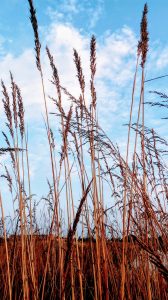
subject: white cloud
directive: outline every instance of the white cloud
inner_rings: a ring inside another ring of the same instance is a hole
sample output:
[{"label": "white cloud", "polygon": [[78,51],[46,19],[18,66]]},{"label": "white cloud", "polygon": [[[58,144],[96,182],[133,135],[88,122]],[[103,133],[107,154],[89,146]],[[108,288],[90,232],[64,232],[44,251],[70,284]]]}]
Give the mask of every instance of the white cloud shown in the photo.
[{"label": "white cloud", "polygon": [[55,9],[54,9],[49,6],[47,9],[47,14],[54,22],[56,19],[58,23],[58,20],[64,20],[65,22],[65,18],[66,16],[66,21],[68,21],[68,22],[73,20],[73,16],[78,14],[81,10],[82,6],[77,0],[64,0],[60,2],[59,8]]},{"label": "white cloud", "polygon": [[101,16],[103,9],[103,1],[101,0],[99,0],[96,7],[92,9],[91,10],[91,14],[92,16],[90,20],[90,27],[91,29],[95,27],[97,23]]},{"label": "white cloud", "polygon": [[77,13],[79,9],[78,7],[77,0],[67,0],[63,2],[62,7],[64,11],[72,13]]},{"label": "white cloud", "polygon": [[1,34],[0,37],[0,55],[3,55],[4,53],[4,47],[5,39]]},{"label": "white cloud", "polygon": [[[107,115],[111,118],[111,113],[118,113],[118,119],[121,113],[120,106],[125,100],[122,94],[122,89],[125,89],[125,95],[131,86],[135,64],[136,47],[137,41],[135,35],[130,28],[124,26],[122,29],[114,33],[107,32],[102,38],[97,41],[97,84],[98,103],[106,115],[106,122],[108,123]],[[67,87],[70,92],[78,97],[80,92],[76,76],[76,71],[73,59],[73,48],[75,48],[80,54],[86,82],[87,89],[86,96],[89,99],[90,70],[89,65],[89,51],[90,37],[82,33],[76,28],[70,24],[56,23],[52,23],[46,33],[43,43],[43,47],[47,44],[51,50],[51,52],[54,56],[55,62],[59,72],[61,84]],[[38,119],[38,115],[41,119],[41,112],[44,111],[42,92],[39,73],[36,68],[35,61],[35,55],[33,49],[27,49],[20,55],[16,57],[10,54],[6,55],[0,62],[1,75],[5,82],[9,83],[9,75],[8,70],[11,70],[14,74],[15,79],[21,88],[28,119]],[[45,51],[42,51],[42,62],[44,69],[46,94],[55,97],[55,90],[50,83],[51,76],[51,72],[48,60]],[[53,108],[50,99],[48,102],[50,112]],[[64,102],[65,106],[69,103]]]},{"label": "white cloud", "polygon": [[[114,125],[118,124],[121,117],[121,124],[126,122],[123,117],[123,106],[125,112],[129,105],[130,101],[131,81],[133,77],[133,71],[135,66],[136,44],[137,43],[135,35],[129,27],[124,27],[115,33],[107,33],[97,41],[97,77],[96,82],[99,114],[101,123],[107,130],[111,130]],[[36,68],[33,49],[27,49],[20,55],[16,57],[11,54],[6,55],[0,62],[1,75],[9,85],[9,78],[8,69],[13,72],[16,80],[22,91],[27,117],[27,123],[33,124],[29,130],[30,142],[30,157],[31,173],[34,183],[39,177],[43,186],[50,169],[48,151],[47,140],[44,129],[44,125],[41,116],[41,112],[43,112],[43,101],[42,92],[39,74]],[[61,84],[67,87],[69,91],[77,97],[80,92],[76,76],[76,72],[73,60],[73,47],[80,53],[85,76],[87,89],[86,97],[89,98],[90,71],[89,64],[89,50],[90,38],[72,25],[60,23],[52,23],[47,31],[43,41],[43,48],[47,42],[53,56],[60,75]],[[45,51],[42,50],[42,62],[45,78],[46,95],[55,96],[55,90],[50,83],[51,75],[50,66]],[[43,128],[38,135],[38,139],[33,138],[37,133],[36,126]],[[48,98],[49,112],[54,110],[50,100]],[[65,106],[70,104],[64,101]],[[127,100],[127,105],[124,104]]]},{"label": "white cloud", "polygon": [[162,69],[168,66],[168,47],[166,47],[168,46],[164,47],[159,56],[157,60],[156,61],[156,65],[158,69]]},{"label": "white cloud", "polygon": [[51,19],[53,21],[57,20],[57,22],[59,21],[63,21],[64,23],[69,22],[71,22],[71,24],[74,24],[75,20],[79,20],[81,14],[85,16],[87,18],[88,22],[88,29],[93,29],[96,25],[100,18],[102,14],[104,6],[104,4],[103,0],[96,0],[98,1],[90,0],[84,0],[83,2],[75,0],[62,0],[58,8],[54,8],[50,6],[47,9],[47,14]]},{"label": "white cloud", "polygon": [[132,74],[135,64],[136,48],[137,40],[134,33],[128,27],[124,27],[116,33],[113,33],[106,36],[102,45],[100,45],[98,53],[98,76],[101,78],[106,78],[112,81],[115,81],[115,84],[121,85],[127,82],[132,78]]},{"label": "white cloud", "polygon": [[[131,92],[135,66],[137,39],[135,33],[129,28],[125,26],[115,33],[107,32],[97,40],[97,74],[96,78],[98,110],[101,124],[105,130],[113,131],[121,150],[125,155],[126,143],[126,129],[121,132],[122,128],[122,124],[128,122],[130,102],[131,102]],[[30,155],[31,177],[35,184],[39,181],[37,185],[40,189],[40,185],[45,188],[46,177],[50,172],[47,140],[46,135],[42,121],[41,114],[44,110],[41,85],[39,73],[36,68],[34,50],[27,48],[21,55],[15,56],[9,53],[0,60],[1,77],[9,84],[9,75],[8,70],[12,71],[16,81],[20,86],[23,96],[28,124],[32,124],[29,132],[30,138]],[[84,72],[86,79],[87,92],[86,96],[89,100],[90,69],[89,68],[89,45],[90,37],[79,30],[69,23],[63,23],[62,19],[64,15],[62,12],[55,12],[59,18],[59,22],[53,22],[44,33],[43,47],[47,44],[54,56],[55,62],[59,72],[61,84],[66,87],[73,95],[78,96],[80,92],[76,76],[76,72],[73,60],[73,47],[77,50],[81,57]],[[44,71],[46,94],[55,97],[55,90],[52,86],[49,81],[52,75],[46,53],[42,49],[42,63]],[[168,63],[167,47],[159,55],[155,55],[155,51],[153,51],[153,63],[149,62],[151,67],[164,68]],[[73,7],[75,1],[66,2],[64,9],[70,12],[77,13]],[[94,26],[98,19],[102,9],[98,10],[93,23],[91,26]],[[55,109],[48,98],[49,112]],[[64,101],[64,106],[69,104]],[[54,12],[50,11],[51,15]]]}]

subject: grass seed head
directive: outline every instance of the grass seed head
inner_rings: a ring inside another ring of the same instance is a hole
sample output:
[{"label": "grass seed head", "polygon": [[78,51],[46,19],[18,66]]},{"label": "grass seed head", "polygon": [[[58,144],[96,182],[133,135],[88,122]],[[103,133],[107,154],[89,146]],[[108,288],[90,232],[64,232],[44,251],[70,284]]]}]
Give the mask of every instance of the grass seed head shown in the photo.
[{"label": "grass seed head", "polygon": [[28,0],[30,8],[30,18],[34,33],[35,50],[36,54],[36,64],[39,71],[41,71],[41,65],[40,56],[41,44],[39,39],[38,28],[38,24],[36,15],[36,11],[34,7],[33,0]]},{"label": "grass seed head", "polygon": [[148,22],[147,20],[148,8],[147,4],[145,4],[142,16],[141,27],[141,39],[138,45],[139,51],[141,52],[142,56],[141,64],[142,68],[144,67],[146,60],[148,49],[149,36],[148,31]]}]

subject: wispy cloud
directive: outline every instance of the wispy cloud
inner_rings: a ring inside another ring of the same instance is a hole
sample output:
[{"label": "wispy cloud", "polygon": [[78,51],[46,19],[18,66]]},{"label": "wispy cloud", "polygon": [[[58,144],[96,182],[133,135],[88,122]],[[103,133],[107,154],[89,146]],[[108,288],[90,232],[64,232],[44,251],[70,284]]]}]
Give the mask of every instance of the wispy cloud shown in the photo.
[{"label": "wispy cloud", "polygon": [[102,0],[98,0],[97,3],[96,7],[91,9],[90,12],[91,17],[90,22],[90,27],[91,29],[95,27],[101,16],[103,12],[103,8],[104,4]]},{"label": "wispy cloud", "polygon": [[[122,28],[113,33],[109,31],[97,39],[97,75],[96,79],[97,93],[98,111],[101,125],[111,133],[112,131],[114,136],[124,150],[125,144],[125,131],[122,132],[122,124],[128,121],[131,96],[132,82],[134,74],[136,55],[137,38],[134,32],[129,27],[123,26]],[[46,143],[43,138],[45,134],[44,126],[41,115],[43,111],[43,105],[41,85],[39,75],[36,69],[34,54],[33,49],[26,49],[22,54],[15,56],[10,53],[4,56],[0,61],[1,76],[10,87],[8,70],[12,71],[18,84],[21,88],[24,100],[28,125],[33,122],[34,128],[30,127],[31,133],[30,141],[31,145],[31,170],[33,178],[41,172],[41,165],[43,161],[43,168],[48,168],[48,148],[46,148]],[[73,47],[80,53],[85,76],[87,90],[86,97],[89,101],[90,96],[89,89],[90,82],[89,51],[90,36],[76,28],[72,23],[66,23],[62,21],[63,12],[55,12],[60,14],[60,19],[56,21],[52,21],[48,29],[44,29],[43,36],[42,64],[44,69],[46,90],[47,94],[55,97],[55,91],[50,82],[51,76],[51,72],[48,60],[45,53],[45,45],[48,45],[54,57],[60,76],[61,84],[67,87],[69,91],[77,97],[80,93],[76,76],[76,72],[73,60]],[[158,68],[162,69],[168,62],[168,58],[166,61],[166,48],[161,52],[157,52],[157,59],[153,52],[153,63],[150,61],[149,68],[152,64]],[[73,10],[74,1],[65,3],[71,6],[65,6],[64,9],[71,10],[74,14],[79,12]],[[50,99],[48,99],[49,111],[55,111]],[[40,133],[37,139],[33,138],[37,133],[36,129],[38,127]],[[64,105],[68,106],[69,102],[64,98]],[[40,158],[36,150],[40,148]],[[47,170],[43,174],[48,174]]]},{"label": "wispy cloud", "polygon": [[162,69],[167,67],[168,65],[168,48],[167,46],[163,48],[160,52],[160,54],[156,61],[156,64],[157,68],[161,70]]},{"label": "wispy cloud", "polygon": [[47,13],[51,20],[64,21],[64,23],[70,22],[73,24],[75,20],[79,19],[81,16],[81,14],[85,16],[88,21],[88,29],[93,29],[96,25],[100,18],[102,14],[104,6],[104,2],[101,0],[94,1],[94,0],[89,1],[87,0],[83,1],[71,0],[63,0],[57,9],[54,8],[50,6],[48,6]]},{"label": "wispy cloud", "polygon": [[[121,87],[128,87],[128,82],[132,81],[135,61],[136,49],[136,43],[137,43],[135,35],[128,27],[124,27],[116,33],[109,33],[104,35],[101,39],[97,41],[97,86],[99,86],[98,95],[100,105],[103,105],[108,102],[109,107],[108,112],[115,111],[118,109],[115,98],[117,94],[117,103],[121,93]],[[52,23],[45,34],[45,38],[43,42],[43,46],[48,45],[54,56],[56,65],[59,71],[61,83],[69,89],[75,96],[79,96],[79,90],[73,58],[73,48],[77,49],[77,50],[81,56],[82,63],[84,70],[86,82],[88,89],[88,99],[89,97],[90,72],[89,61],[89,49],[90,37],[82,33],[76,28],[70,24],[56,23]],[[38,71],[36,71],[34,54],[32,49],[27,49],[20,55],[16,57],[11,54],[7,54],[0,62],[1,74],[2,78],[8,81],[9,75],[8,70],[12,71],[22,91],[26,107],[29,111],[29,117],[33,119],[32,106],[37,108],[40,114],[43,104],[42,95]],[[49,63],[44,50],[42,54],[42,58],[44,69],[47,94],[54,96],[54,91],[49,81],[51,74]],[[37,110],[35,116],[37,115]]]},{"label": "wispy cloud", "polygon": [[79,12],[80,8],[79,3],[77,0],[65,0],[67,1],[63,1],[62,4],[62,9],[66,12],[72,13],[76,13]]}]

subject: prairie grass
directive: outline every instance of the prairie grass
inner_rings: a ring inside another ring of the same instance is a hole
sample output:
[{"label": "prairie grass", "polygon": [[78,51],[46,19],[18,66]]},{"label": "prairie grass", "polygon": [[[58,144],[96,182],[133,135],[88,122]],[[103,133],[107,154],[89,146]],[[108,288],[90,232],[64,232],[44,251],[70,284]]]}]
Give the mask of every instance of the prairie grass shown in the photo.
[{"label": "prairie grass", "polygon": [[[0,155],[8,155],[11,163],[10,169],[6,166],[1,172],[1,180],[5,178],[13,204],[13,217],[9,224],[2,205],[7,200],[0,195],[1,227],[0,248],[0,299],[33,299],[37,300],[52,299],[115,299],[138,299],[168,299],[168,209],[167,169],[164,159],[168,144],[163,138],[158,136],[154,129],[146,128],[145,123],[144,75],[148,49],[149,35],[147,25],[148,6],[145,4],[142,16],[139,42],[137,46],[137,60],[133,82],[128,129],[126,157],[123,157],[119,150],[101,127],[97,115],[97,104],[98,100],[95,86],[96,66],[96,37],[92,36],[90,44],[90,100],[89,105],[86,96],[85,75],[83,71],[80,55],[74,48],[73,56],[80,92],[79,98],[74,97],[68,89],[62,86],[57,68],[50,50],[47,46],[46,51],[52,73],[51,81],[55,89],[55,97],[47,98],[41,58],[41,43],[39,38],[36,11],[32,0],[28,0],[30,8],[30,19],[34,33],[35,53],[35,59],[40,78],[45,110],[45,120],[52,181],[48,181],[49,191],[48,195],[43,199],[47,208],[40,223],[38,215],[39,207],[34,200],[31,185],[31,181],[28,146],[28,136],[25,129],[24,114],[24,104],[20,90],[11,73],[11,96],[3,81],[1,82],[3,97],[4,110],[6,117],[6,131],[2,134],[7,147],[0,147]],[[57,140],[54,135],[54,129],[50,125],[51,116],[48,110],[48,101],[53,101],[56,110],[51,113],[60,123],[61,150],[60,154],[55,146]],[[137,73],[141,70],[141,83],[137,121],[133,123],[133,113],[137,83]],[[155,91],[154,95],[162,97],[160,102],[147,104],[166,107],[167,96]],[[64,110],[63,100],[65,96],[69,102],[69,111]],[[134,137],[133,155],[130,149],[130,143],[131,133]],[[75,199],[76,188],[81,199]],[[107,196],[110,200],[110,207],[106,207]],[[74,178],[74,169],[77,175],[77,184]],[[63,219],[62,214],[65,215],[66,233]],[[77,209],[75,200],[80,200]]]}]

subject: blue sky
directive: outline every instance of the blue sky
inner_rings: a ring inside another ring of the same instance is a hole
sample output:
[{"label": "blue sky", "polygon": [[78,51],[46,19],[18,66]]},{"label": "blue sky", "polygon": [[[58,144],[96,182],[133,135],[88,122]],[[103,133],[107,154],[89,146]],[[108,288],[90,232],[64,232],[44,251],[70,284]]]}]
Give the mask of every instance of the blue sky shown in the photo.
[{"label": "blue sky", "polygon": [[[83,30],[89,34],[94,33],[99,37],[107,30],[116,31],[124,25],[128,26],[138,34],[139,34],[139,24],[141,17],[141,13],[145,2],[140,0],[128,0],[124,1],[118,0],[90,0],[92,1],[84,0],[79,1],[69,0],[35,0],[35,4],[37,11],[40,26],[48,26],[51,21],[51,10],[52,13],[56,12],[63,15],[62,22],[69,21],[76,27]],[[21,52],[24,48],[32,46],[32,39],[30,23],[28,21],[29,14],[27,1],[11,0],[6,0],[1,3],[0,20],[0,34],[5,41],[5,50],[17,53]],[[168,26],[167,9],[168,4],[166,0],[154,1],[148,1],[149,11],[149,29],[151,42],[158,40],[162,43],[167,43],[167,30]],[[53,16],[53,20],[58,21],[58,14],[57,19]]]},{"label": "blue sky", "polygon": [[[86,75],[89,69],[88,61],[89,55],[89,39],[93,33],[97,38],[97,76],[98,98],[98,110],[100,117],[100,122],[114,141],[118,143],[124,154],[126,147],[126,130],[122,125],[128,122],[132,83],[134,73],[136,56],[136,47],[139,36],[139,26],[141,19],[143,7],[145,2],[140,0],[80,0],[34,0],[34,4],[37,9],[37,15],[39,23],[39,30],[43,48],[48,44],[56,60],[62,82],[72,93],[78,93],[76,86],[75,69],[73,65],[72,52],[73,46],[80,52]],[[29,17],[28,5],[27,1],[13,0],[6,0],[1,3],[0,18],[0,63],[1,77],[9,84],[9,69],[13,72],[16,80],[21,89],[25,103],[26,115],[26,121],[29,131],[29,139],[30,157],[33,192],[42,195],[47,191],[46,177],[50,176],[48,156],[48,148],[46,148],[46,135],[42,116],[43,110],[43,102],[40,87],[39,75],[36,69],[34,57],[34,49],[33,35]],[[149,25],[150,41],[149,57],[146,69],[146,79],[168,73],[168,20],[167,16],[168,4],[167,0],[153,1],[148,1],[149,11],[148,21]],[[152,127],[156,126],[160,133],[166,136],[166,122],[159,119],[166,114],[156,110],[146,109],[146,124]],[[165,92],[167,91],[168,78],[146,84],[146,98],[149,98],[148,91],[154,89]],[[42,59],[44,68],[47,93],[54,97],[54,91],[49,84],[50,74],[49,65],[42,49]],[[53,111],[53,107],[49,101],[49,110]],[[53,118],[52,122],[53,128],[56,124]],[[136,104],[134,118],[136,119]],[[137,104],[138,102],[138,89],[137,91]],[[0,104],[0,112],[3,108]]]},{"label": "blue sky", "polygon": [[[139,24],[144,3],[144,1],[138,0],[129,0],[125,1],[117,0],[100,0],[90,1],[86,0],[78,1],[69,0],[65,1],[51,0],[36,0],[35,5],[37,9],[39,24],[42,26],[46,26],[50,24],[51,20],[50,12],[57,12],[63,14],[63,21],[70,21],[74,26],[83,30],[89,33],[94,32],[98,37],[108,30],[115,31],[125,25],[129,26],[131,28],[139,35]],[[1,3],[0,20],[0,35],[5,39],[5,49],[8,51],[13,51],[16,53],[22,52],[23,48],[32,46],[32,38],[30,25],[28,21],[29,14],[27,1],[11,0],[6,0]],[[166,43],[167,30],[168,26],[167,9],[168,4],[166,0],[154,1],[148,1],[149,11],[149,29],[151,42],[158,40],[162,43]]]}]

